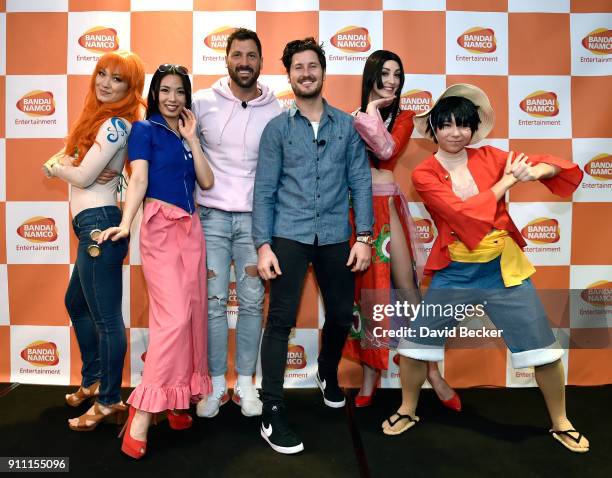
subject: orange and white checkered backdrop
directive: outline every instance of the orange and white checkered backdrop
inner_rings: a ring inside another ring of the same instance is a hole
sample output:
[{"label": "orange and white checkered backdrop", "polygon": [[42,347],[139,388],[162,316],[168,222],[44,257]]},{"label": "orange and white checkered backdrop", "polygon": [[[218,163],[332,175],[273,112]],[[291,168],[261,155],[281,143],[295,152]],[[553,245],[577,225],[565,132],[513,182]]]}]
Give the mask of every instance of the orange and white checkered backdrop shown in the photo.
[{"label": "orange and white checkered backdrop", "polygon": [[[243,26],[256,30],[262,40],[264,63],[261,81],[270,85],[283,102],[291,101],[291,92],[279,58],[286,41],[311,35],[324,42],[328,61],[325,95],[331,103],[349,112],[357,108],[360,95],[360,76],[366,56],[378,48],[392,49],[401,56],[407,74],[401,106],[419,111],[427,108],[446,86],[460,81],[476,84],[489,94],[498,119],[487,143],[528,153],[547,152],[575,161],[587,172],[573,198],[559,199],[539,184],[522,184],[512,189],[509,196],[511,214],[528,242],[527,254],[538,270],[534,281],[539,288],[584,290],[575,300],[546,303],[554,328],[568,352],[564,357],[568,384],[612,384],[612,299],[612,193],[612,0],[0,0],[0,309],[0,381],[55,384],[79,383],[80,357],[63,299],[75,258],[76,240],[70,228],[67,183],[43,178],[39,166],[62,146],[62,140],[81,108],[91,72],[100,53],[119,48],[137,52],[146,63],[147,80],[161,62],[185,64],[193,74],[194,89],[206,88],[224,73],[225,38],[233,28]],[[533,372],[513,370],[504,347],[479,350],[458,347],[447,351],[444,372],[453,386],[533,386]],[[130,344],[124,368],[124,385],[133,386],[140,381],[147,338],[147,297],[139,258],[137,223],[124,269],[123,313]],[[312,387],[323,313],[314,279],[309,273],[288,360],[286,386]],[[409,179],[411,169],[432,151],[432,144],[415,134],[395,171],[417,220],[423,248],[429,249],[436,233]],[[342,382],[356,386],[360,379],[358,366],[342,362]],[[391,361],[382,386],[398,387],[398,367]],[[234,291],[227,314],[233,324],[237,310]],[[230,349],[235,349],[232,329]]]}]

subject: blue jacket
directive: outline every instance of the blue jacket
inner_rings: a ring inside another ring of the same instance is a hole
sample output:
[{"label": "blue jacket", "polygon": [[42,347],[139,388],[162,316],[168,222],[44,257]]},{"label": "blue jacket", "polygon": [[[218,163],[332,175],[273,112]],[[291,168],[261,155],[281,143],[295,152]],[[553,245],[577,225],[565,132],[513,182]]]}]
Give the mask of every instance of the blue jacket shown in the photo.
[{"label": "blue jacket", "polygon": [[308,244],[314,244],[316,235],[319,246],[347,241],[352,234],[349,219],[349,192],[354,210],[357,232],[372,231],[373,221],[371,175],[364,142],[354,128],[352,116],[328,105],[324,100],[324,111],[321,117],[316,140],[311,123],[295,106],[270,121],[265,128],[261,137],[254,189],[252,225],[254,243],[257,249],[264,243],[270,243],[273,236],[289,239]]}]

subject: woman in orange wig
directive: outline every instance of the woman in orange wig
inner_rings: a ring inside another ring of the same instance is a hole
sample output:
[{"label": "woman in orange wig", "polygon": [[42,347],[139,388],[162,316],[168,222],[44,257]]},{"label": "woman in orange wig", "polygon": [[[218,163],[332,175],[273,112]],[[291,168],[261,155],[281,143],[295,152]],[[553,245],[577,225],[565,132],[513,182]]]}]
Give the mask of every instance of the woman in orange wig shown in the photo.
[{"label": "woman in orange wig", "polygon": [[92,75],[83,110],[66,139],[66,146],[44,164],[43,171],[47,177],[59,177],[70,184],[70,204],[73,228],[79,240],[77,257],[65,298],[65,304],[72,322],[82,357],[82,380],[80,388],[74,393],[66,395],[66,404],[75,407],[96,396],[95,404],[84,414],[69,421],[69,427],[76,431],[92,431],[101,421],[124,418],[127,409],[120,398],[123,364],[127,345],[121,307],[122,297],[122,264],[128,249],[127,239],[98,245],[95,240],[102,230],[120,224],[121,212],[117,206],[117,191],[120,187],[120,172],[125,164],[127,140],[133,123],[142,117],[143,109],[144,66],[140,58],[132,52],[118,51],[101,56]]}]

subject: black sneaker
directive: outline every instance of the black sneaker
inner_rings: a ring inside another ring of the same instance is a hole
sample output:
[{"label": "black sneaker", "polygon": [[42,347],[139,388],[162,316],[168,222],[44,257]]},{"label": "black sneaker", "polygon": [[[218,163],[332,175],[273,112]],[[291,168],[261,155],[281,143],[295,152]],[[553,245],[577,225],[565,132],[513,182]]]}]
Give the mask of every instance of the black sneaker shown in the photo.
[{"label": "black sneaker", "polygon": [[316,381],[322,392],[325,405],[332,408],[340,408],[345,406],[346,400],[344,394],[340,388],[337,381],[337,376],[321,377],[319,370],[316,375]]},{"label": "black sneaker", "polygon": [[284,454],[295,454],[304,450],[303,444],[297,435],[289,428],[284,408],[274,404],[268,412],[265,408],[263,413],[260,433],[262,437],[270,446],[274,451]]}]

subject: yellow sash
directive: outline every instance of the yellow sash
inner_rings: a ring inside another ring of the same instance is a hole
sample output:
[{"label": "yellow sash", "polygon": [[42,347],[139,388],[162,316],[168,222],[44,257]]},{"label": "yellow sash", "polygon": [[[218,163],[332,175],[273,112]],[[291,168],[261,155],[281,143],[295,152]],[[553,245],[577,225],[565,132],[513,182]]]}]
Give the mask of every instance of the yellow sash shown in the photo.
[{"label": "yellow sash", "polygon": [[463,242],[457,241],[449,246],[450,257],[452,261],[474,263],[484,263],[489,262],[501,255],[501,272],[504,284],[507,287],[518,285],[524,280],[535,273],[535,269],[529,261],[521,249],[505,230],[495,230],[485,236],[474,250],[469,250]]}]

